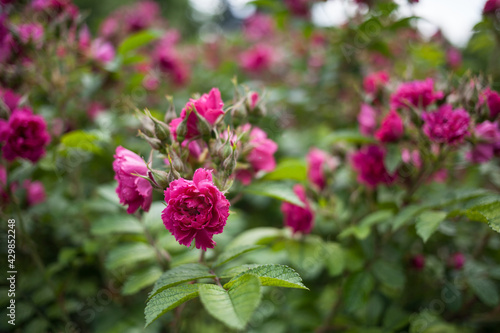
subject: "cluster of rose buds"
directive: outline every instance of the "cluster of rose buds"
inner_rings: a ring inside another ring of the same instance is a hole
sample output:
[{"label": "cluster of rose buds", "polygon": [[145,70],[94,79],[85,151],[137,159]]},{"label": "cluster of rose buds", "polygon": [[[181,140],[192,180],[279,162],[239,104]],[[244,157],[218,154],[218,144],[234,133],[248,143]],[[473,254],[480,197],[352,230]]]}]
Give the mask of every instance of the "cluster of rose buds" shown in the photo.
[{"label": "cluster of rose buds", "polygon": [[272,171],[276,165],[274,154],[277,150],[277,146],[263,130],[251,124],[251,120],[265,112],[258,93],[246,89],[242,92],[236,88],[236,95],[231,106],[225,109],[221,94],[217,88],[213,88],[210,92],[189,100],[178,116],[172,105],[166,113],[164,120],[156,119],[148,110],[144,111],[145,126],[138,134],[148,142],[158,158],[164,162],[164,168],[152,168],[152,158],[147,163],[134,153],[122,147],[117,148],[113,166],[118,184],[116,191],[122,204],[128,205],[127,213],[133,214],[140,206],[145,212],[149,210],[154,189],[163,191],[167,208],[163,211],[162,218],[165,226],[175,237],[179,243],[189,247],[194,239],[196,247],[204,250],[214,247],[213,235],[221,233],[229,215],[229,202],[224,195],[231,187],[235,179],[244,184],[248,184],[261,173]]}]

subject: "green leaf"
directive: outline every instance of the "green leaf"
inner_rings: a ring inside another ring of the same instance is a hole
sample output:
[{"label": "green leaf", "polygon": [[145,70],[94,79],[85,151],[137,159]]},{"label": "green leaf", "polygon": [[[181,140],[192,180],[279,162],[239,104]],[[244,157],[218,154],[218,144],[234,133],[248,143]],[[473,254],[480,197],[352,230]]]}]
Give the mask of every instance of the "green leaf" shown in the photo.
[{"label": "green leaf", "polygon": [[288,240],[284,243],[291,264],[299,270],[301,274],[311,279],[317,277],[321,272],[324,267],[328,255],[327,248],[321,237],[312,235],[306,235],[303,239],[299,240],[292,239]]},{"label": "green leaf", "polygon": [[155,284],[153,289],[149,295],[150,299],[155,295],[163,290],[179,284],[184,282],[191,281],[203,278],[213,278],[216,276],[212,273],[211,273],[209,268],[199,263],[191,263],[176,267],[165,272],[158,280]]},{"label": "green leaf", "polygon": [[387,170],[390,174],[393,174],[397,169],[398,168],[402,161],[402,157],[401,152],[398,145],[396,144],[388,144],[387,146],[386,144],[387,152],[384,159],[384,163]]},{"label": "green leaf", "polygon": [[373,268],[373,272],[376,278],[383,284],[395,289],[403,289],[405,282],[405,277],[404,272],[401,267],[393,263],[381,260],[375,262]]},{"label": "green leaf", "polygon": [[260,228],[255,228],[245,231],[236,237],[227,247],[228,250],[234,248],[241,246],[260,244],[264,244],[268,242],[284,235],[284,230],[276,228],[268,227],[262,227]]},{"label": "green leaf", "polygon": [[345,310],[349,312],[353,312],[365,304],[369,298],[374,286],[374,280],[372,276],[367,272],[362,271],[351,275],[347,280],[343,288],[344,294]]},{"label": "green leaf", "polygon": [[392,230],[395,231],[398,229],[417,215],[421,212],[426,209],[424,206],[418,205],[410,205],[401,210],[394,218],[392,221]]},{"label": "green leaf", "polygon": [[109,254],[106,261],[106,267],[111,270],[121,267],[128,267],[133,265],[138,262],[153,259],[155,256],[155,250],[150,245],[143,243],[128,243],[130,244],[121,245],[113,249]]},{"label": "green leaf", "polygon": [[304,160],[294,159],[288,159],[280,162],[273,171],[265,175],[262,179],[265,180],[293,180],[301,182],[307,180],[306,168],[306,164]]},{"label": "green leaf", "polygon": [[108,201],[120,206],[118,195],[116,193],[115,189],[116,189],[118,185],[116,182],[112,182],[114,183],[103,185],[98,187],[97,192],[99,196],[107,200]]},{"label": "green leaf", "polygon": [[249,274],[244,274],[237,279],[227,291],[219,286],[211,284],[199,284],[199,293],[201,301],[205,308],[212,316],[225,324],[229,327],[240,330],[244,329],[260,302],[261,296],[261,284],[256,276]]},{"label": "green leaf", "polygon": [[330,143],[328,144],[333,144],[341,142],[345,142],[355,144],[361,144],[372,143],[377,142],[372,138],[361,135],[358,130],[339,130],[341,131],[336,131],[330,135],[326,139],[325,137],[325,142]]},{"label": "green leaf", "polygon": [[280,182],[272,182],[266,181],[264,182],[257,182],[250,185],[244,188],[244,191],[248,193],[270,197],[291,203],[304,208],[304,204],[297,196],[293,191],[292,186],[288,184]]},{"label": "green leaf", "polygon": [[299,274],[291,268],[285,265],[267,264],[269,265],[261,265],[247,270],[234,278],[224,285],[224,288],[230,288],[237,281],[239,277],[245,274],[252,274],[257,276],[263,286],[273,286],[280,287],[304,289],[308,290],[308,288],[303,285],[302,280]]},{"label": "green leaf", "polygon": [[343,271],[345,267],[345,254],[343,249],[339,243],[328,242],[326,245],[326,248],[328,252],[328,255],[325,261],[325,264],[331,277],[340,275]]},{"label": "green leaf", "polygon": [[161,276],[162,272],[158,267],[153,266],[148,269],[142,271],[136,274],[129,276],[125,282],[122,291],[122,295],[129,295],[134,294],[142,289],[151,285]]},{"label": "green leaf", "polygon": [[469,219],[487,223],[491,228],[497,232],[500,232],[500,201],[496,201],[488,204],[484,204],[472,207],[466,211],[466,214]]},{"label": "green leaf", "polygon": [[163,291],[157,294],[152,298],[148,302],[145,309],[145,320],[146,322],[145,327],[149,326],[154,321],[167,312],[175,308],[181,304],[198,296],[199,292],[198,289],[201,284],[196,285],[190,284],[185,285],[180,285]]},{"label": "green leaf", "polygon": [[493,307],[499,304],[499,297],[498,290],[495,284],[489,279],[485,277],[478,276],[474,276],[467,279],[469,285],[473,291],[476,296],[484,303],[489,306]]},{"label": "green leaf", "polygon": [[161,37],[163,33],[158,30],[145,30],[147,31],[142,31],[129,36],[122,42],[118,48],[118,54],[123,56],[129,52],[147,44]]},{"label": "green leaf", "polygon": [[361,219],[359,223],[360,226],[369,227],[378,223],[381,222],[387,221],[389,219],[393,216],[393,211],[391,210],[385,209],[387,210],[380,210],[370,214]]},{"label": "green leaf", "polygon": [[425,211],[417,217],[416,230],[418,235],[422,238],[425,243],[430,237],[437,229],[440,224],[446,217],[448,213],[441,211]]},{"label": "green leaf", "polygon": [[338,236],[339,239],[344,239],[350,236],[354,236],[356,238],[360,240],[366,239],[369,236],[370,232],[370,227],[368,226],[354,225],[356,226],[351,226],[344,229]]},{"label": "green leaf", "polygon": [[220,254],[219,256],[212,266],[213,267],[217,267],[234,259],[239,256],[243,254],[257,249],[262,248],[262,246],[256,245],[246,245],[238,247],[229,249]]},{"label": "green leaf", "polygon": [[113,215],[105,216],[99,219],[92,223],[91,229],[91,233],[95,235],[106,235],[116,233],[141,233],[143,230],[142,226],[136,218],[130,215]]},{"label": "green leaf", "polygon": [[94,153],[98,153],[102,152],[102,148],[95,143],[98,141],[98,136],[95,134],[89,133],[82,130],[77,130],[64,134],[61,139],[61,144],[63,148],[63,152],[67,150],[68,148],[77,149]]}]

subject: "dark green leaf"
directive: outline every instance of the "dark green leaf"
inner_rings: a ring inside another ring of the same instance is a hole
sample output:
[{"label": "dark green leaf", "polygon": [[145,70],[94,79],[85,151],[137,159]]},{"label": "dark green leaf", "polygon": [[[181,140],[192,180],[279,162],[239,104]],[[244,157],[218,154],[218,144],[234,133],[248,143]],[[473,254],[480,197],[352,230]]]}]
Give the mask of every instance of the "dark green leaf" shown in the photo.
[{"label": "dark green leaf", "polygon": [[158,30],[145,30],[147,31],[142,31],[129,36],[122,42],[118,48],[118,55],[124,55],[131,51],[136,49],[149,43],[156,39],[160,38],[163,33]]},{"label": "dark green leaf", "polygon": [[303,285],[302,280],[299,274],[291,268],[285,265],[267,264],[269,265],[261,265],[247,270],[240,274],[224,285],[224,288],[230,288],[236,281],[239,277],[245,274],[252,274],[257,276],[263,286],[271,286],[291,288],[305,289],[309,289]]},{"label": "dark green leaf", "polygon": [[162,274],[161,270],[158,267],[154,266],[144,270],[136,274],[129,276],[124,284],[122,291],[122,295],[130,295],[135,293],[146,287],[152,285]]},{"label": "dark green leaf", "polygon": [[219,255],[219,256],[212,266],[215,267],[219,266],[232,260],[243,254],[257,249],[262,248],[262,246],[256,245],[246,245],[234,248],[230,248]]},{"label": "dark green leaf", "polygon": [[300,207],[304,207],[304,204],[297,196],[293,191],[292,186],[288,184],[279,182],[272,182],[266,181],[264,182],[257,182],[250,185],[244,188],[244,192],[270,197],[284,201],[289,202]]}]

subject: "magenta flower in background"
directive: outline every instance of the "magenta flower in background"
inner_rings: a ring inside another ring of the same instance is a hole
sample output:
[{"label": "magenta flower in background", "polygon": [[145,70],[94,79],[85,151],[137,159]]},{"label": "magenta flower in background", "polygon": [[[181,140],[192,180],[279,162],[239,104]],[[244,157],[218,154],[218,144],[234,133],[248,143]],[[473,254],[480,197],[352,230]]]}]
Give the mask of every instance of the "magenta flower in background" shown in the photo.
[{"label": "magenta flower in background", "polygon": [[251,48],[241,54],[240,59],[240,66],[245,70],[249,72],[259,72],[269,70],[274,60],[274,55],[275,51],[272,47],[262,44],[257,44]]},{"label": "magenta flower in background", "polygon": [[450,264],[457,270],[461,270],[465,264],[466,260],[465,255],[462,253],[458,252],[454,254],[453,255],[450,259]]},{"label": "magenta flower in background", "polygon": [[106,108],[105,106],[98,102],[92,102],[87,109],[87,115],[91,120],[95,120],[99,114],[106,110]]},{"label": "magenta flower in background", "polygon": [[29,180],[25,180],[23,183],[23,187],[26,191],[28,205],[32,206],[43,202],[46,200],[46,196],[45,189],[42,182],[38,181],[34,181],[32,182]]},{"label": "magenta flower in background", "polygon": [[11,57],[12,53],[16,50],[17,46],[12,35],[9,30],[6,23],[7,15],[3,14],[5,15],[0,15],[0,63],[4,63],[8,61]]},{"label": "magenta flower in background", "polygon": [[498,122],[485,121],[477,125],[474,130],[474,134],[477,140],[479,141],[466,156],[468,160],[469,160],[475,163],[483,163],[487,162],[492,159],[494,155],[500,153],[500,131]]},{"label": "magenta flower in background", "polygon": [[255,41],[265,38],[270,38],[274,33],[274,21],[272,17],[268,15],[260,13],[256,13],[245,20],[243,26],[243,32],[246,38],[250,40]]},{"label": "magenta flower in background", "polygon": [[483,9],[483,13],[484,15],[488,14],[492,14],[495,13],[496,10],[500,9],[500,0],[488,0],[485,4]]},{"label": "magenta flower in background", "polygon": [[20,102],[21,98],[21,96],[17,94],[13,91],[9,89],[1,90],[0,88],[0,97],[3,102],[12,113],[18,106]]},{"label": "magenta flower in background", "polygon": [[454,48],[449,48],[446,53],[447,62],[450,67],[455,69],[460,67],[462,64],[462,57],[461,52]]},{"label": "magenta flower in background", "polygon": [[255,108],[258,102],[259,98],[259,94],[256,92],[250,92],[249,94],[250,104],[250,108],[253,109]]},{"label": "magenta flower in background", "polygon": [[376,120],[377,112],[374,108],[367,104],[362,104],[360,113],[359,113],[357,118],[359,125],[360,132],[364,135],[369,136],[373,135],[375,131],[376,127]]},{"label": "magenta flower in background", "polygon": [[118,183],[116,190],[118,196],[121,204],[128,205],[127,212],[129,214],[133,214],[140,206],[145,211],[149,211],[152,201],[152,194],[153,188],[149,181],[137,175],[148,176],[148,169],[145,162],[136,154],[120,146],[116,148],[116,152],[114,156],[113,168],[115,173],[115,179]]},{"label": "magenta flower in background", "polygon": [[87,26],[85,24],[80,30],[78,34],[78,45],[80,50],[83,51],[87,51],[91,46],[91,35],[89,30]]},{"label": "magenta flower in background", "polygon": [[396,109],[399,108],[407,108],[411,106],[424,109],[435,101],[444,97],[443,92],[438,91],[434,91],[434,83],[433,79],[429,78],[424,81],[414,81],[402,83],[395,92],[391,96],[391,107]]},{"label": "magenta flower in background", "polygon": [[[182,110],[180,117],[172,120],[169,125],[175,139],[177,139],[177,133],[176,133],[178,125],[187,117],[188,117],[187,124],[187,131],[185,139],[189,139],[200,135],[197,125],[198,119],[194,110],[195,109],[201,117],[203,117],[210,125],[214,125],[217,120],[224,114],[223,108],[224,104],[221,98],[220,92],[218,88],[212,88],[208,94],[203,94],[198,100],[191,99]],[[193,109],[188,116],[187,114],[189,109]]]},{"label": "magenta flower in background", "polygon": [[208,247],[213,249],[216,243],[213,239],[213,235],[222,233],[228,219],[230,203],[225,196],[213,183],[212,175],[210,170],[202,169],[197,169],[194,174],[192,181],[181,178],[173,181],[164,193],[167,206],[163,211],[161,217],[165,226],[172,234],[181,245],[190,246],[194,238],[196,248],[206,251]]},{"label": "magenta flower in background", "polygon": [[487,105],[490,112],[490,117],[491,119],[495,119],[500,113],[500,94],[497,92],[492,90],[488,87],[480,94],[479,99],[479,104],[483,104],[485,100]]},{"label": "magenta flower in background", "polygon": [[287,202],[283,202],[281,206],[281,210],[284,216],[284,225],[290,227],[294,234],[300,232],[306,234],[310,233],[314,225],[314,212],[311,207],[307,199],[304,187],[300,184],[296,184],[293,188],[294,192],[303,203],[304,203],[305,207],[301,207]]},{"label": "magenta flower in background", "polygon": [[104,20],[99,29],[99,35],[103,38],[108,39],[110,38],[118,32],[119,28],[119,22],[117,18],[113,16],[109,16]]},{"label": "magenta flower in background", "polygon": [[390,184],[395,180],[396,176],[395,174],[389,174],[384,164],[384,160],[386,152],[384,148],[374,145],[370,145],[362,148],[351,156],[351,161],[352,167],[358,172],[358,181],[370,187],[374,187],[379,184]]},{"label": "magenta flower in background", "polygon": [[417,150],[410,151],[409,149],[405,148],[403,148],[401,153],[402,157],[402,161],[407,164],[411,164],[415,166],[416,168],[420,168],[422,166],[422,162],[419,151]]},{"label": "magenta flower in background", "polygon": [[103,64],[111,62],[115,57],[115,50],[112,44],[100,38],[97,38],[92,42],[90,50],[90,54],[93,59]]},{"label": "magenta flower in background", "polygon": [[403,123],[402,119],[396,111],[391,110],[382,121],[381,126],[375,133],[375,137],[380,141],[385,143],[392,142],[396,141],[402,137],[404,132]]},{"label": "magenta flower in background", "polygon": [[332,172],[338,165],[338,161],[332,156],[325,152],[321,150],[316,148],[312,148],[309,152],[306,157],[307,165],[307,173],[308,179],[311,183],[316,185],[321,190],[325,188],[327,181],[327,172]]},{"label": "magenta flower in background", "polygon": [[145,0],[139,2],[126,13],[125,17],[125,21],[127,25],[127,29],[132,32],[140,31],[149,27],[154,21],[158,20],[158,16],[160,12],[160,8],[158,4],[154,1],[149,0]]},{"label": "magenta flower in background", "polygon": [[1,165],[0,166],[0,204],[2,203],[6,203],[9,201],[7,189],[7,171],[5,167]]},{"label": "magenta flower in background", "polygon": [[425,257],[421,254],[417,254],[411,258],[411,266],[415,269],[420,271],[420,270],[424,269],[425,265]]},{"label": "magenta flower in background", "polygon": [[14,110],[8,121],[0,119],[0,140],[3,144],[2,152],[5,159],[12,162],[16,157],[27,159],[34,163],[38,161],[45,153],[45,146],[49,143],[50,137],[47,131],[46,123],[43,117],[39,115],[33,115],[31,109],[27,108]]},{"label": "magenta flower in background", "polygon": [[160,71],[170,76],[172,81],[177,85],[182,86],[188,81],[190,74],[189,69],[186,64],[182,61],[181,57],[177,52],[175,48],[175,43],[177,43],[179,36],[177,31],[167,32],[167,33],[157,45],[153,51],[152,56],[153,63],[158,67]]},{"label": "magenta flower in background", "polygon": [[[275,142],[268,138],[266,132],[257,127],[253,127],[250,133],[250,146],[252,147],[250,153],[246,157],[247,160],[251,165],[254,171],[258,172],[262,170],[268,172],[273,171],[276,166],[276,162],[274,157],[274,153],[278,150],[278,146]],[[244,126],[249,126],[248,124]]]},{"label": "magenta flower in background", "polygon": [[294,15],[299,17],[303,17],[307,18],[308,17],[310,13],[309,4],[312,0],[285,0],[285,3],[288,8],[289,11]]},{"label": "magenta flower in background", "polygon": [[368,94],[375,94],[386,85],[389,81],[389,74],[385,71],[378,71],[380,72],[375,72],[370,74],[365,77],[363,81],[363,85],[364,91]]},{"label": "magenta flower in background", "polygon": [[470,134],[468,130],[470,121],[470,115],[463,109],[459,109],[453,110],[451,105],[445,104],[440,107],[437,111],[427,112],[422,115],[424,122],[423,131],[431,141],[438,143],[446,143],[450,145],[460,144],[464,138]]},{"label": "magenta flower in background", "polygon": [[31,42],[38,48],[42,47],[43,41],[44,29],[42,25],[35,23],[30,23],[26,24],[22,24],[17,27],[18,31],[19,37],[22,43],[27,44]]}]

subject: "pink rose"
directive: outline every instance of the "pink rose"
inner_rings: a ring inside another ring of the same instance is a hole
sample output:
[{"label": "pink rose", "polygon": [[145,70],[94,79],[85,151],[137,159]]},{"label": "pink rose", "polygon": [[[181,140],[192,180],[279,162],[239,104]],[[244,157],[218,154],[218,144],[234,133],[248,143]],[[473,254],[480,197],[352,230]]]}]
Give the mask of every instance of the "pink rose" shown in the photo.
[{"label": "pink rose", "polygon": [[287,202],[283,202],[281,206],[281,210],[284,216],[284,225],[290,227],[294,233],[301,232],[305,234],[310,233],[313,227],[314,223],[314,213],[307,199],[304,187],[300,184],[296,184],[293,188],[294,192],[304,204],[306,207],[301,207]]},{"label": "pink rose", "polygon": [[175,44],[177,41],[177,35],[171,33],[166,35],[157,45],[153,51],[152,55],[152,59],[160,71],[170,76],[173,83],[180,86],[184,85],[188,81],[190,74],[189,69],[175,49]]},{"label": "pink rose", "polygon": [[475,163],[483,163],[488,161],[492,159],[495,153],[500,153],[500,133],[499,124],[496,122],[485,121],[475,126],[474,134],[477,138],[478,142],[469,153],[466,154],[467,159]]},{"label": "pink rose", "polygon": [[321,190],[325,188],[327,182],[326,177],[326,172],[330,172],[334,170],[338,165],[338,161],[333,157],[327,153],[323,151],[316,148],[312,148],[309,152],[306,157],[307,163],[307,174],[309,181],[319,187]]},{"label": "pink rose", "polygon": [[115,178],[118,182],[118,186],[115,192],[119,195],[120,203],[130,206],[127,209],[127,213],[132,214],[140,207],[145,211],[149,211],[152,201],[152,186],[149,181],[137,175],[148,176],[148,169],[144,161],[136,154],[120,146],[116,148],[116,153],[114,156],[113,168],[115,172]]},{"label": "pink rose", "polygon": [[274,157],[274,153],[278,150],[278,146],[275,142],[268,138],[266,132],[257,127],[253,127],[250,133],[250,145],[252,148],[250,152],[246,158],[251,165],[254,171],[257,172],[261,171],[261,170],[269,172],[275,170],[276,164]]},{"label": "pink rose", "polygon": [[461,270],[465,264],[466,260],[466,259],[463,253],[458,252],[454,254],[453,255],[450,259],[450,264],[457,270]]},{"label": "pink rose", "polygon": [[97,102],[92,102],[87,109],[87,115],[91,120],[95,120],[99,114],[106,110],[106,109],[101,103]]},{"label": "pink rose", "polygon": [[483,104],[485,100],[487,105],[490,112],[490,117],[491,119],[495,119],[500,113],[500,95],[498,92],[494,91],[489,88],[486,88],[479,97],[479,100],[480,104]]},{"label": "pink rose", "polygon": [[42,45],[42,40],[44,32],[43,26],[39,24],[33,23],[26,24],[22,24],[18,26],[19,37],[22,43],[27,44],[31,42],[39,49]]},{"label": "pink rose", "polygon": [[417,254],[411,258],[411,266],[415,269],[420,271],[420,270],[424,269],[425,265],[425,257],[421,254]]},{"label": "pink rose", "polygon": [[401,118],[397,112],[393,110],[391,110],[382,121],[381,126],[376,132],[375,137],[380,141],[385,143],[397,141],[400,137],[401,138],[404,132],[403,126],[403,122]]},{"label": "pink rose", "polygon": [[430,77],[424,81],[415,81],[402,83],[398,88],[395,93],[391,95],[391,107],[396,109],[399,108],[407,108],[410,106],[419,108],[420,107],[424,108],[424,109],[435,101],[442,98],[444,96],[443,92],[438,92],[434,91],[434,82]]},{"label": "pink rose", "polygon": [[424,122],[423,130],[430,140],[437,143],[445,143],[452,145],[461,143],[465,137],[469,135],[469,131],[468,131],[470,120],[469,114],[463,109],[459,109],[453,110],[451,105],[445,104],[440,107],[437,111],[427,112],[422,115]]},{"label": "pink rose", "polygon": [[[191,99],[189,101],[181,112],[180,118],[173,119],[169,124],[171,132],[173,133],[175,139],[177,139],[177,126],[186,118],[188,109],[195,108],[199,115],[205,119],[210,125],[214,125],[217,120],[224,114],[223,108],[224,104],[221,98],[220,91],[216,88],[212,88],[209,94],[203,94],[198,100]],[[187,126],[187,131],[185,139],[189,139],[200,135],[197,125],[198,125],[198,119],[194,110],[188,115]]]},{"label": "pink rose", "polygon": [[358,181],[365,184],[370,187],[375,187],[378,183],[390,184],[395,180],[396,176],[395,174],[389,174],[384,164],[384,160],[386,152],[384,148],[374,145],[370,145],[362,148],[351,156],[351,163],[353,167],[358,173]]},{"label": "pink rose", "polygon": [[91,44],[91,35],[89,30],[87,26],[85,24],[80,30],[78,36],[78,45],[81,51],[86,51],[90,48]]},{"label": "pink rose", "polygon": [[250,92],[249,94],[250,104],[250,108],[253,110],[257,105],[259,98],[259,94],[256,92]]},{"label": "pink rose", "polygon": [[47,131],[46,123],[43,117],[39,115],[33,115],[31,109],[27,108],[15,109],[8,121],[0,119],[0,142],[3,142],[3,157],[9,161],[11,161],[18,157],[27,159],[34,163],[38,161],[45,153],[45,146],[50,142],[50,137]]},{"label": "pink rose", "polygon": [[0,89],[0,97],[9,110],[12,112],[17,108],[20,102],[21,98],[21,96],[17,94],[13,91],[9,89],[8,89],[1,91]]},{"label": "pink rose", "polygon": [[484,6],[483,11],[483,15],[492,14],[496,12],[496,10],[500,9],[500,0],[487,0],[487,1]]},{"label": "pink rose", "polygon": [[309,4],[311,3],[311,0],[285,0],[285,3],[291,13],[296,16],[301,17],[307,18],[310,14]]},{"label": "pink rose", "polygon": [[360,113],[359,113],[357,118],[359,125],[360,132],[364,135],[370,136],[374,134],[376,126],[376,120],[377,112],[374,108],[367,104],[362,104]]},{"label": "pink rose", "polygon": [[363,86],[366,93],[369,94],[376,94],[383,86],[389,82],[389,74],[385,71],[380,71],[368,75],[364,78],[363,82]]},{"label": "pink rose", "polygon": [[163,211],[161,217],[166,228],[172,233],[175,238],[181,245],[190,246],[194,238],[196,248],[206,251],[207,248],[213,248],[217,244],[213,240],[213,235],[222,233],[229,215],[229,208],[230,204],[224,195],[213,183],[211,171],[204,169],[197,169],[194,174],[192,181],[181,178],[173,181],[164,193],[167,206]]},{"label": "pink rose", "polygon": [[145,0],[139,2],[132,7],[127,12],[125,16],[125,22],[127,26],[127,30],[133,32],[142,30],[149,27],[155,21],[159,19],[160,9],[158,4],[154,1],[149,0]]},{"label": "pink rose", "polygon": [[100,38],[97,38],[92,42],[90,50],[91,57],[95,60],[101,63],[105,64],[111,62],[115,57],[115,50],[112,44]]},{"label": "pink rose", "polygon": [[27,201],[30,206],[31,206],[44,202],[46,199],[46,195],[44,187],[42,182],[38,181],[31,182],[30,180],[26,180],[23,182],[23,186],[26,191],[27,195]]},{"label": "pink rose", "polygon": [[270,38],[274,33],[274,21],[272,17],[268,15],[260,13],[256,13],[245,20],[243,26],[243,32],[246,37],[250,40],[255,41],[265,38]]},{"label": "pink rose", "polygon": [[462,57],[461,52],[454,48],[449,48],[446,53],[446,56],[448,64],[451,68],[455,69],[460,67],[462,63]]},{"label": "pink rose", "polygon": [[272,47],[262,44],[257,44],[248,50],[242,53],[240,57],[240,65],[245,71],[252,72],[260,72],[264,71],[269,70],[274,60],[274,55],[275,51]]}]

